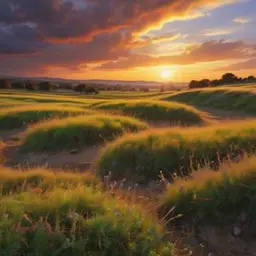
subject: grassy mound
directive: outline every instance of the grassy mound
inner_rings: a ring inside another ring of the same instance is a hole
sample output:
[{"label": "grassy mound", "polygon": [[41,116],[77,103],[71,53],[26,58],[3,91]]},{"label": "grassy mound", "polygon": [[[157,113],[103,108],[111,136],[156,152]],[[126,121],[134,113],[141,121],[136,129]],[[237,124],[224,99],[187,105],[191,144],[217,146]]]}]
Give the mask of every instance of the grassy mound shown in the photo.
[{"label": "grassy mound", "polygon": [[183,128],[155,130],[154,129],[134,135],[124,137],[107,146],[98,160],[97,170],[103,177],[107,172],[111,171],[114,179],[126,177],[133,179],[138,182],[145,182],[158,179],[160,171],[163,171],[164,175],[169,178],[172,173],[182,174],[186,175],[192,170],[209,163],[216,167],[224,158],[232,158],[246,151],[255,151],[256,139],[256,120],[246,121],[228,123],[223,125],[198,128]]},{"label": "grassy mound", "polygon": [[162,100],[178,101],[190,104],[194,104],[199,106],[203,106],[217,108],[227,110],[231,110],[242,111],[248,113],[256,114],[256,94],[255,89],[251,88],[238,88],[236,87],[232,88],[229,87],[225,88],[218,88],[190,90],[174,94],[167,97],[162,97]]},{"label": "grassy mound", "polygon": [[127,132],[134,132],[147,129],[148,125],[133,118],[119,116],[97,115],[92,115],[90,116],[81,116],[49,121],[37,124],[29,128],[27,132],[24,134],[23,143],[21,149],[27,152],[32,151],[55,150],[81,147],[84,146],[89,146],[102,143],[108,140],[111,140]]},{"label": "grassy mound", "polygon": [[[2,255],[36,255],[40,256],[51,255],[60,255],[64,256],[81,255],[131,255],[174,256],[173,252],[173,246],[162,241],[165,231],[156,218],[151,214],[143,209],[140,205],[119,199],[107,192],[104,193],[97,188],[80,184],[70,189],[68,185],[71,179],[62,179],[67,182],[67,188],[57,186],[53,188],[41,189],[43,184],[38,183],[38,187],[34,186],[31,188],[28,186],[21,187],[21,190],[16,190],[17,186],[16,182],[10,178],[8,182],[12,192],[1,196],[0,201],[0,246]],[[28,182],[32,185],[31,176],[28,172]],[[5,183],[2,179],[6,179],[1,173],[0,178],[0,182]]]},{"label": "grassy mound", "polygon": [[103,110],[108,110],[121,113],[131,115],[143,119],[150,121],[156,121],[167,122],[171,124],[192,125],[203,124],[203,118],[198,110],[192,107],[177,103],[164,102],[153,100],[135,100],[137,101],[131,100],[133,101],[115,101],[99,104],[95,108]]},{"label": "grassy mound", "polygon": [[96,112],[92,111],[74,107],[60,106],[52,104],[53,105],[42,105],[38,104],[36,105],[32,105],[22,106],[4,109],[0,109],[0,130],[3,130],[19,128],[26,125],[37,122],[41,120],[57,117],[61,118],[62,117],[81,115],[88,115]]},{"label": "grassy mound", "polygon": [[189,179],[177,179],[174,183],[169,185],[161,200],[162,206],[167,210],[175,207],[176,213],[184,215],[184,217],[199,216],[203,220],[221,224],[221,223],[226,224],[234,222],[237,217],[244,211],[247,215],[247,221],[254,221],[254,228],[256,221],[255,215],[256,205],[256,183],[255,179],[256,175],[256,157],[252,157],[244,160],[237,164],[227,165],[223,166],[219,172],[211,170],[205,170],[194,172]]}]

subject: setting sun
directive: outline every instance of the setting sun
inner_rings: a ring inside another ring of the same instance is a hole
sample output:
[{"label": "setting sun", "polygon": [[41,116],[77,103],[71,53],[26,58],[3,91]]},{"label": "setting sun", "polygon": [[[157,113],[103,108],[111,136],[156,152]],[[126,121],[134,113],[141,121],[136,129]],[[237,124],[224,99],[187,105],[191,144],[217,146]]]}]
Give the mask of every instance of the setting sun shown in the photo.
[{"label": "setting sun", "polygon": [[166,69],[162,71],[161,74],[162,79],[167,80],[165,79],[169,79],[172,75],[172,71],[171,71],[167,69]]}]

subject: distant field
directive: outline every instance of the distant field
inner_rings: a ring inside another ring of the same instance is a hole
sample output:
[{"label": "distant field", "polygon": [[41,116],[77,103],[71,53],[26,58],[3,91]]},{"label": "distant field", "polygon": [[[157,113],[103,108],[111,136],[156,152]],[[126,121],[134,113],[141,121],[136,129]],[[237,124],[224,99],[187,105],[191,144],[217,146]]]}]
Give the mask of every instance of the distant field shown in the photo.
[{"label": "distant field", "polygon": [[221,109],[235,111],[240,111],[242,112],[256,114],[256,89],[252,88],[236,87],[230,88],[232,87],[220,87],[222,88],[199,89],[193,90],[189,90],[167,96],[161,97],[162,100],[171,101],[177,101],[189,104],[193,104],[195,105],[208,107]]},{"label": "distant field", "polygon": [[15,99],[15,95],[17,99],[23,98],[24,99],[33,99],[39,102],[44,99],[50,101],[53,96],[56,98],[56,101],[62,101],[66,99],[67,102],[84,102],[85,99],[97,100],[106,99],[135,99],[161,96],[172,93],[171,91],[161,92],[157,91],[147,92],[140,92],[136,91],[132,92],[110,91],[102,91],[98,94],[91,94],[93,95],[85,94],[81,94],[71,91],[69,94],[56,91],[45,92],[18,90],[5,90],[1,89],[0,92],[0,98],[6,97],[8,94],[11,98]]},{"label": "distant field", "polygon": [[56,117],[61,118],[69,116],[85,115],[89,115],[95,113],[94,111],[71,106],[62,106],[51,104],[31,104],[26,106],[22,106],[10,107],[6,109],[0,109],[0,130],[5,130],[19,128],[25,125],[31,124],[39,121]]},{"label": "distant field", "polygon": [[250,120],[248,121],[243,121],[223,124],[200,128],[193,128],[153,129],[134,135],[125,136],[107,146],[99,158],[97,166],[99,175],[104,176],[110,169],[114,179],[128,178],[137,182],[148,182],[152,180],[158,180],[160,171],[169,179],[175,173],[179,175],[188,175],[193,169],[197,169],[201,166],[210,164],[216,167],[226,158],[232,159],[246,151],[251,153],[256,151],[256,120]]}]

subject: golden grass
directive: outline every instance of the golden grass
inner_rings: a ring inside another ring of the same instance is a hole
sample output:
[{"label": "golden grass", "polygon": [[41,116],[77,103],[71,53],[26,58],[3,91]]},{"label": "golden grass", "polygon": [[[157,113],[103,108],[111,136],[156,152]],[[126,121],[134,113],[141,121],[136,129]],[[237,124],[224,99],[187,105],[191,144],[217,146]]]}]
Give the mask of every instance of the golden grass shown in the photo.
[{"label": "golden grass", "polygon": [[214,222],[226,222],[234,220],[237,216],[243,212],[248,213],[248,220],[255,221],[254,214],[255,210],[256,182],[256,156],[251,156],[253,157],[243,159],[240,163],[224,163],[218,172],[217,172],[208,168],[193,172],[190,177],[177,179],[171,184],[167,188],[161,199],[161,207],[168,209],[175,207],[175,212],[178,214],[182,214],[186,217],[197,215],[202,219]]},{"label": "golden grass", "polygon": [[114,139],[127,132],[135,132],[147,129],[149,125],[134,118],[114,115],[115,116],[99,114],[98,115],[82,116],[73,117],[62,119],[55,119],[48,121],[39,123],[31,127],[24,133],[23,140],[22,150],[28,151],[47,150],[55,150],[95,145],[101,143]]},{"label": "golden grass", "polygon": [[104,176],[108,171],[112,172],[113,178],[118,179],[126,177],[142,182],[159,179],[159,171],[163,171],[165,176],[169,178],[173,173],[184,174],[190,173],[191,169],[195,169],[206,164],[210,163],[214,166],[218,166],[220,162],[227,157],[231,158],[246,151],[251,152],[255,151],[256,139],[256,120],[249,120],[245,121],[239,121],[205,127],[192,128],[150,129],[135,135],[131,135],[125,136],[108,145],[102,152],[98,160],[97,167],[99,173]]}]

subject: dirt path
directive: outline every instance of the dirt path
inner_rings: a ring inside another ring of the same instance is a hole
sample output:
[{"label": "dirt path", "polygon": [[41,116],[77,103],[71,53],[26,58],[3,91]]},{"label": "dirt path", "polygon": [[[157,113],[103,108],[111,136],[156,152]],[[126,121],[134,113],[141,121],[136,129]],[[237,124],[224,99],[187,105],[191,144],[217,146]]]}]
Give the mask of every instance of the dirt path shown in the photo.
[{"label": "dirt path", "polygon": [[75,171],[84,171],[89,169],[95,162],[97,158],[102,147],[100,146],[95,146],[86,148],[78,149],[67,150],[54,153],[50,152],[40,153],[34,153],[24,154],[20,153],[19,148],[19,138],[21,134],[25,129],[16,129],[16,130],[0,132],[0,138],[5,144],[2,150],[2,154],[4,159],[3,165],[7,167],[26,169],[38,167],[48,168],[53,169],[58,169]]}]

